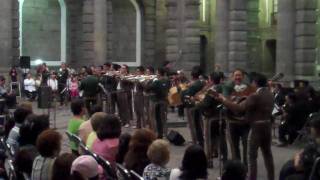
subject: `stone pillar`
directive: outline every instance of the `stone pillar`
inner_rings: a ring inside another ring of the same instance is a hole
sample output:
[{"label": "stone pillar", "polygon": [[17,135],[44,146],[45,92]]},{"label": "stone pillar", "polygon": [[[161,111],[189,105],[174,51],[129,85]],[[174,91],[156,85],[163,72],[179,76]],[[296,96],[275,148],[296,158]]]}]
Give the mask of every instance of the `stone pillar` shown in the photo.
[{"label": "stone pillar", "polygon": [[107,16],[107,1],[105,0],[94,0],[94,27],[94,57],[95,57],[94,61],[96,64],[100,64],[100,65],[106,62],[107,56],[107,21],[108,23]]},{"label": "stone pillar", "polygon": [[94,16],[93,11],[94,13],[94,1],[90,0],[84,0],[83,3],[82,25],[82,43],[81,60],[76,64],[83,65],[87,65],[94,62],[95,57],[94,50]]},{"label": "stone pillar", "polygon": [[183,63],[182,66],[185,70],[190,71],[194,65],[200,65],[200,37],[199,16],[199,5],[200,5],[198,0],[185,0],[185,7],[184,14],[185,12],[184,26],[185,32],[184,43],[182,46],[183,49],[182,54]]},{"label": "stone pillar", "polygon": [[247,50],[247,28],[248,30],[247,21],[247,0],[230,0],[229,29],[229,50],[228,59],[229,61],[228,68],[230,72],[236,68],[240,68],[246,70],[247,70],[248,65],[247,60],[248,55]]},{"label": "stone pillar", "polygon": [[156,38],[155,34],[156,22],[156,1],[154,0],[144,0],[145,13],[144,14],[143,21],[144,19],[142,30],[143,39],[142,46],[142,64],[144,64],[153,65],[155,60],[155,44]]},{"label": "stone pillar", "polygon": [[19,28],[19,4],[18,0],[14,0],[10,1],[12,2],[12,60],[11,65],[19,65],[20,50],[20,46],[19,35],[20,35]]},{"label": "stone pillar", "polygon": [[179,34],[181,37],[182,33],[182,28],[178,28],[182,26],[181,20],[179,18],[181,13],[178,9],[178,3],[180,3],[183,1],[169,0],[168,0],[166,4],[168,16],[167,14],[167,19],[166,40],[166,60],[171,62],[175,62],[181,61],[181,53],[180,55],[181,50],[179,44],[179,40],[180,42]]},{"label": "stone pillar", "polygon": [[279,73],[283,73],[285,76],[284,80],[285,80],[289,81],[293,79],[294,73],[294,50],[295,42],[294,37],[295,31],[294,33],[295,27],[295,2],[297,1],[289,0],[280,0],[278,5],[278,14],[277,37],[277,53],[276,72]]},{"label": "stone pillar", "polygon": [[228,32],[229,24],[229,0],[217,0],[216,3],[216,22],[215,43],[215,64],[218,65],[218,63],[221,67],[221,71],[225,72],[229,71],[228,66],[228,48],[229,42],[228,44],[229,34],[229,30]]},{"label": "stone pillar", "polygon": [[316,15],[317,1],[315,0],[296,0],[296,17],[295,40],[295,54],[294,71],[297,79],[311,77],[315,75],[316,49],[317,45],[316,32],[316,27],[317,13]]},{"label": "stone pillar", "polygon": [[200,30],[198,22],[199,18],[199,2],[196,0],[185,0],[181,1],[171,0],[167,0],[168,20],[168,24],[166,32],[167,38],[166,56],[167,60],[172,62],[175,66],[175,69],[183,69],[186,71],[190,71],[194,65],[200,65]]}]

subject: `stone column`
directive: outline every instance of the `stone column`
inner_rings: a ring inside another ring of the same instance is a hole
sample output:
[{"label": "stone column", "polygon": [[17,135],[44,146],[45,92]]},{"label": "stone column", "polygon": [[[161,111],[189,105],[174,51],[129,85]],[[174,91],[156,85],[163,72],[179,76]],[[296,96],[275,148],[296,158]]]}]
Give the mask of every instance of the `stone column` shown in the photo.
[{"label": "stone column", "polygon": [[228,66],[228,48],[229,42],[228,44],[229,34],[229,30],[228,32],[229,24],[229,0],[217,0],[216,3],[216,22],[215,43],[215,65],[219,64],[221,67],[221,71],[225,72],[229,71]]},{"label": "stone column", "polygon": [[240,68],[246,70],[248,66],[247,61],[248,54],[247,51],[247,28],[248,30],[247,21],[247,0],[230,0],[229,29],[229,50],[228,59],[229,61],[228,68],[230,72],[236,68]]},{"label": "stone column", "polygon": [[94,1],[90,0],[84,0],[83,3],[82,25],[82,44],[81,59],[80,63],[78,60],[77,64],[82,65],[87,65],[94,62],[95,57],[94,48],[94,5]]},{"label": "stone column", "polygon": [[108,23],[107,16],[107,1],[105,0],[94,0],[94,27],[94,52],[95,58],[94,62],[97,64],[102,64],[106,62],[107,56],[107,21]]},{"label": "stone column", "polygon": [[184,19],[184,25],[185,35],[182,46],[183,49],[182,54],[183,63],[182,66],[184,70],[190,71],[194,65],[200,65],[200,37],[199,16],[199,5],[200,5],[198,0],[185,0]]},{"label": "stone column", "polygon": [[295,2],[297,1],[289,0],[280,0],[278,5],[278,14],[277,37],[277,53],[276,72],[279,73],[283,73],[285,76],[284,80],[291,81],[294,75],[294,63],[293,65],[295,55],[294,54],[294,50],[295,42],[294,37],[295,31],[294,33],[295,27]]},{"label": "stone column", "polygon": [[174,0],[168,0],[166,4],[167,10],[167,20],[166,39],[166,60],[172,62],[176,62],[180,61],[181,57],[179,53],[180,52],[179,41],[180,40],[179,35],[181,35],[181,32],[179,28],[179,25],[183,25],[180,22],[179,17],[180,13],[178,10],[178,3],[182,2]]},{"label": "stone column", "polygon": [[315,0],[296,0],[296,17],[295,40],[295,54],[294,71],[297,78],[303,78],[311,77],[315,75],[316,50],[317,45],[316,32],[316,27],[317,13],[316,15],[317,1]]},{"label": "stone column", "polygon": [[171,0],[167,0],[168,20],[168,24],[166,32],[167,38],[166,56],[167,60],[173,62],[176,69],[183,69],[186,71],[190,71],[194,65],[200,65],[200,30],[198,22],[199,14],[199,2],[196,0],[185,0],[181,1]]}]

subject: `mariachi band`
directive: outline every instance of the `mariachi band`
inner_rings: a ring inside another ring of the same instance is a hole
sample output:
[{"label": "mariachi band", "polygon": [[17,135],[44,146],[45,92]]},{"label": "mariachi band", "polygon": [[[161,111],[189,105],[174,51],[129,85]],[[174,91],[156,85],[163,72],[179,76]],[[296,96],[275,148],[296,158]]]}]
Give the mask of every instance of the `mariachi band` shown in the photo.
[{"label": "mariachi band", "polygon": [[[216,99],[217,94],[222,94],[233,102],[240,103],[257,90],[249,84],[248,78],[242,70],[238,69],[234,70],[229,80],[225,80],[224,72],[214,72],[207,77],[203,75],[202,69],[198,66],[193,67],[190,75],[191,79],[189,81],[182,71],[168,73],[168,70],[164,68],[158,68],[155,73],[152,67],[145,68],[141,66],[136,68],[135,72],[130,74],[128,66],[124,65],[120,66],[108,64],[104,71],[98,72],[101,74],[98,85],[103,91],[105,102],[105,111],[118,114],[124,127],[143,128],[145,127],[150,128],[156,132],[159,138],[166,136],[167,132],[167,112],[170,107],[178,107],[179,111],[185,110],[192,140],[192,142],[205,147],[208,159],[209,165],[212,166],[213,158],[221,155],[220,159],[224,161],[228,159],[227,138],[230,144],[232,158],[242,160],[247,166],[247,148],[250,125],[245,119],[245,113],[237,113],[226,108]],[[136,123],[132,123],[135,116]],[[240,148],[240,141],[243,147]]]}]

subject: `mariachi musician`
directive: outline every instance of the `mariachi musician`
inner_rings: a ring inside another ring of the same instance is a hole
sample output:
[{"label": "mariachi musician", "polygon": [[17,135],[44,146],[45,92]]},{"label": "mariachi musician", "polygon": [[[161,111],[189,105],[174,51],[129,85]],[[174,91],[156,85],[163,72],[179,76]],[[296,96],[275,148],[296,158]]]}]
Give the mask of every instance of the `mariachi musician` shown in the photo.
[{"label": "mariachi musician", "polygon": [[191,136],[193,143],[202,145],[203,147],[204,143],[203,134],[201,126],[201,115],[200,111],[196,108],[195,107],[191,99],[205,86],[205,82],[201,81],[199,77],[202,73],[200,66],[196,66],[192,68],[192,70],[191,74],[192,80],[189,84],[187,89],[181,92],[181,94],[182,100],[186,109],[187,114],[187,118],[189,125]]},{"label": "mariachi musician", "polygon": [[[232,156],[233,159],[237,159],[241,160],[240,145],[240,141],[241,139],[243,149],[242,158],[244,164],[247,165],[247,151],[248,137],[250,129],[250,124],[246,121],[243,113],[236,114],[231,111],[227,111],[228,126],[230,137],[230,141]],[[249,95],[256,91],[252,89],[245,81],[245,76],[244,72],[240,69],[235,69],[232,74],[232,82],[228,84],[225,84],[223,94],[233,101],[239,103],[245,99]]]},{"label": "mariachi musician", "polygon": [[157,78],[153,80],[146,85],[145,86],[146,92],[147,90],[150,94],[150,100],[149,104],[150,118],[151,129],[155,130],[157,134],[158,138],[162,138],[166,133],[166,129],[165,124],[166,126],[167,112],[167,102],[168,92],[170,87],[170,83],[169,79],[165,77],[165,71],[162,67],[157,70]]},{"label": "mariachi musician", "polygon": [[103,66],[105,66],[105,71],[104,69],[105,75],[101,77],[101,82],[103,86],[106,91],[106,96],[107,106],[106,112],[109,114],[115,114],[115,110],[116,110],[115,106],[116,104],[116,100],[117,96],[116,95],[117,91],[117,87],[118,83],[116,76],[116,70],[114,70],[111,64],[112,63],[107,63]]},{"label": "mariachi musician", "polygon": [[[147,127],[146,126],[146,124],[144,112],[144,88],[142,82],[138,81],[135,81],[133,93],[134,95],[134,110],[136,115],[137,123],[137,128]],[[136,68],[136,75],[137,77],[141,76],[140,77],[144,75],[145,70],[143,66],[140,66]]]},{"label": "mariachi musician", "polygon": [[199,93],[195,97],[196,105],[197,108],[201,111],[204,118],[204,125],[205,147],[206,151],[208,160],[208,164],[211,168],[213,165],[213,161],[212,157],[216,156],[219,150],[220,154],[221,153],[223,162],[227,160],[227,153],[228,153],[226,140],[225,135],[225,123],[220,115],[220,104],[211,94],[212,90],[217,93],[222,93],[223,88],[221,82],[222,77],[221,74],[215,72],[210,74],[208,83],[207,88],[204,88],[204,91]]},{"label": "mariachi musician", "polygon": [[126,128],[130,127],[130,124],[133,118],[132,101],[132,95],[133,83],[126,78],[129,77],[130,77],[129,72],[129,67],[126,65],[122,65],[120,69],[119,84],[118,82],[117,93],[117,97],[118,113],[122,122],[122,123]]}]

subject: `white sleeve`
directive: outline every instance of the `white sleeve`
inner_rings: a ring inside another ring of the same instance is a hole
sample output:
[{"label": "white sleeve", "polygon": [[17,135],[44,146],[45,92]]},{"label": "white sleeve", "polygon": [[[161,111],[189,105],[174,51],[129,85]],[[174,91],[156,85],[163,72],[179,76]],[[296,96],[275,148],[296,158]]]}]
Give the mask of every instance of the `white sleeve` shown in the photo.
[{"label": "white sleeve", "polygon": [[171,171],[169,180],[179,180],[179,176],[181,175],[181,170],[179,169],[172,169]]}]

